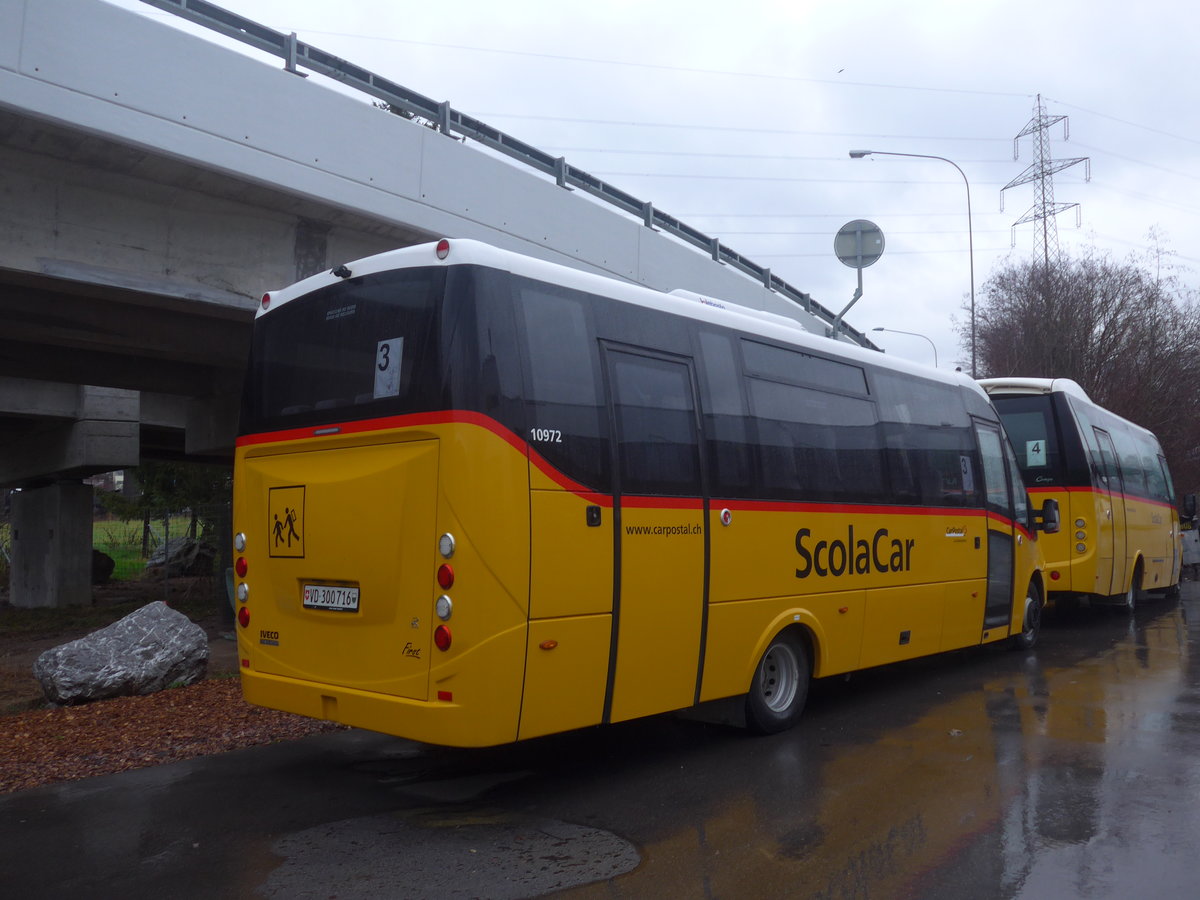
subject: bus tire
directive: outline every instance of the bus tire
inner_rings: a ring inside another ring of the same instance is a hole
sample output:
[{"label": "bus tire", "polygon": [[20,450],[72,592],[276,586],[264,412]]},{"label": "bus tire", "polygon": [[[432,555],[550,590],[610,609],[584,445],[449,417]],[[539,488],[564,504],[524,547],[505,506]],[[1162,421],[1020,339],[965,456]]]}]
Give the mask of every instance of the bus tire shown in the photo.
[{"label": "bus tire", "polygon": [[1146,594],[1142,587],[1142,568],[1140,560],[1132,575],[1129,588],[1125,594],[1124,605],[1127,611],[1131,613],[1135,612],[1138,607],[1146,598]]},{"label": "bus tire", "polygon": [[1041,600],[1040,593],[1035,585],[1031,582],[1027,589],[1023,619],[1022,631],[1010,638],[1010,644],[1014,649],[1023,650],[1032,649],[1036,644],[1040,635],[1043,607]]},{"label": "bus tire", "polygon": [[747,728],[756,734],[774,734],[791,728],[799,719],[806,701],[811,673],[808,651],[803,640],[793,632],[785,631],[776,636],[764,653],[757,666],[745,704]]}]

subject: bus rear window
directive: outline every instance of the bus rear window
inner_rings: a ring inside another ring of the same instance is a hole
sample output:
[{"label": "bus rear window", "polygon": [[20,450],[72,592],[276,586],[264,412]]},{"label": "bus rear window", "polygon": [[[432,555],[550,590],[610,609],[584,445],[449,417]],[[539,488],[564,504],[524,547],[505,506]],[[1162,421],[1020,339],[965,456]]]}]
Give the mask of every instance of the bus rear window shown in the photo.
[{"label": "bus rear window", "polygon": [[994,402],[1017,457],[1018,464],[1027,488],[1050,485],[1064,484],[1063,463],[1053,415],[1050,396],[1020,396],[1008,397],[992,396]]},{"label": "bus rear window", "polygon": [[242,433],[428,410],[439,398],[439,371],[435,325],[445,282],[444,269],[406,269],[366,276],[331,285],[290,302],[256,321],[243,410]]}]

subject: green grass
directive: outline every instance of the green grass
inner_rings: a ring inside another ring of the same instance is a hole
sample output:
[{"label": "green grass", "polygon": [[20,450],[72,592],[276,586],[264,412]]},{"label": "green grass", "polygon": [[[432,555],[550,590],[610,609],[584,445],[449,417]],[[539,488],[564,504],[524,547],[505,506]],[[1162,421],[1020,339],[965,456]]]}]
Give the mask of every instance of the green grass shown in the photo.
[{"label": "green grass", "polygon": [[[142,557],[142,522],[137,520],[124,521],[114,520],[93,522],[93,547],[114,559],[114,570],[111,580],[120,581],[140,578],[145,569],[146,558]],[[151,537],[149,550],[150,554],[160,545],[168,531],[172,539],[185,534],[190,525],[190,518],[183,516],[172,516],[166,529],[161,517],[150,521]]]}]

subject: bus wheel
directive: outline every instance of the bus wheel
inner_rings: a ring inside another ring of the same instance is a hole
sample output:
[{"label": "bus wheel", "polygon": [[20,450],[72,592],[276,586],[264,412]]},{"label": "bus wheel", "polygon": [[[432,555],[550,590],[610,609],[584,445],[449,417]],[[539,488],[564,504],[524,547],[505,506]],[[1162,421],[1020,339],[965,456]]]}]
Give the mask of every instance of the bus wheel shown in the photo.
[{"label": "bus wheel", "polygon": [[746,698],[746,727],[758,734],[771,734],[783,731],[793,726],[799,719],[807,697],[810,675],[810,669],[807,651],[802,640],[791,632],[783,632],[775,638],[765,651],[754,674],[750,690]]},{"label": "bus wheel", "polygon": [[1031,649],[1037,643],[1040,633],[1042,614],[1042,606],[1039,593],[1035,586],[1031,583],[1027,589],[1022,630],[1019,634],[1012,636],[1011,643],[1014,649],[1025,650]]},{"label": "bus wheel", "polygon": [[1125,608],[1131,613],[1135,611],[1138,606],[1145,598],[1145,594],[1141,587],[1142,577],[1142,570],[1140,562],[1135,570],[1131,579],[1130,586],[1125,595],[1124,604]]}]

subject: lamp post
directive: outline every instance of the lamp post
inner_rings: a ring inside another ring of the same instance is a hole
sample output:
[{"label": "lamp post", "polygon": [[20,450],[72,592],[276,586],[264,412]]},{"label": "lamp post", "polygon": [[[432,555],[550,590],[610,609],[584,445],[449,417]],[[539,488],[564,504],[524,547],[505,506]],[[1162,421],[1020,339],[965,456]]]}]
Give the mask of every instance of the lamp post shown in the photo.
[{"label": "lamp post", "polygon": [[887,332],[903,334],[922,338],[928,342],[933,350],[934,366],[938,368],[938,362],[936,346],[932,340],[924,334],[882,327],[876,327],[871,330],[878,332]]},{"label": "lamp post", "polygon": [[967,177],[961,168],[950,159],[935,155],[867,150],[852,150],[848,152],[852,159],[862,159],[869,155],[881,155],[938,160],[952,165],[963,179],[966,190],[968,229],[970,277],[970,312],[971,352],[971,377],[977,377],[976,352],[975,284],[973,258],[973,233],[969,183]]}]

